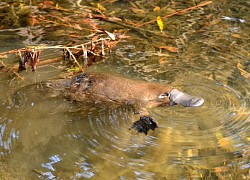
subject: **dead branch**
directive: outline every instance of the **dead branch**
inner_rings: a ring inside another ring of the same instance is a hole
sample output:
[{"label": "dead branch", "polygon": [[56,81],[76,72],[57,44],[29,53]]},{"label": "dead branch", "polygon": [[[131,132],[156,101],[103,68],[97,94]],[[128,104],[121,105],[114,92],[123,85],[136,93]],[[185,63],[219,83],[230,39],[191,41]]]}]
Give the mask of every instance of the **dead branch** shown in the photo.
[{"label": "dead branch", "polygon": [[[114,45],[115,42],[119,42],[121,39],[116,39],[115,35],[109,32],[105,31],[105,34],[110,37],[96,39],[92,41],[87,42],[83,44],[72,46],[65,46],[61,45],[53,46],[32,46],[25,48],[17,49],[5,52],[0,53],[0,57],[1,56],[9,54],[14,53],[19,55],[19,66],[15,65],[10,68],[5,65],[2,66],[1,72],[15,72],[25,70],[27,65],[31,66],[32,70],[35,71],[38,63],[41,65],[46,64],[64,59],[64,60],[77,65],[78,69],[83,72],[86,67],[96,61],[96,57],[104,58],[106,51],[110,52],[110,50]],[[63,53],[63,59],[62,57],[51,59],[46,60],[39,63],[39,58],[43,49],[44,50],[46,49],[62,49]],[[84,63],[84,67],[79,62],[81,59]]]},{"label": "dead branch", "polygon": [[[171,17],[175,15],[186,13],[188,11],[189,11],[205,6],[209,4],[211,4],[214,2],[212,1],[207,1],[209,2],[205,2],[198,5],[194,6],[178,11],[175,12],[171,14],[166,15],[160,18],[162,18],[162,19]],[[138,27],[136,28],[149,24],[154,23],[158,20],[156,19],[149,21],[135,26]]]},{"label": "dead branch", "polygon": [[173,37],[160,33],[159,33],[145,29],[134,26],[130,25],[123,21],[119,22],[121,21],[115,21],[109,18],[109,17],[97,15],[93,15],[93,17],[97,18],[110,23],[116,24],[120,26],[122,26],[128,28],[128,30],[126,32],[130,31],[131,29],[138,32],[144,36],[145,36],[145,32],[146,33],[156,36],[166,38],[171,38]]}]

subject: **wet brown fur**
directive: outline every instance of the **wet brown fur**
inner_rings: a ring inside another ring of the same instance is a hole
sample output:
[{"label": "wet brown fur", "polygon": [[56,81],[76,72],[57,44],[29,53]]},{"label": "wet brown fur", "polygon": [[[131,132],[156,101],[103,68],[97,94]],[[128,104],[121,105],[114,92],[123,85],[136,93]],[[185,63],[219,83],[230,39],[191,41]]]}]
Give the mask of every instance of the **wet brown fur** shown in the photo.
[{"label": "wet brown fur", "polygon": [[169,98],[159,98],[159,94],[160,95],[164,93],[168,93],[173,89],[170,87],[162,84],[137,80],[130,79],[117,75],[112,74],[96,73],[88,73],[90,74],[85,74],[83,78],[80,78],[76,80],[73,80],[69,87],[70,96],[74,99],[80,101],[84,100],[86,98],[91,98],[100,101],[104,101],[120,103],[125,103],[130,105],[138,106],[141,108],[150,108],[160,106],[165,106],[169,104]]}]

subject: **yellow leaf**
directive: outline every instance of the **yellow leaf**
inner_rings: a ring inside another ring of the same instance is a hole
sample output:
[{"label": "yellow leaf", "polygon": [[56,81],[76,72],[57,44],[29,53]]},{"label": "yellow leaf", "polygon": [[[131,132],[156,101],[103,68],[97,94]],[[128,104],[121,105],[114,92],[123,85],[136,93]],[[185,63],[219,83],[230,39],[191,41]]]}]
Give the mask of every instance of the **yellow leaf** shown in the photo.
[{"label": "yellow leaf", "polygon": [[162,33],[164,26],[164,25],[161,17],[159,16],[157,16],[157,23],[159,28]]},{"label": "yellow leaf", "polygon": [[58,9],[59,8],[59,4],[57,2],[55,8]]},{"label": "yellow leaf", "polygon": [[106,11],[106,9],[102,4],[98,3],[97,4],[97,8],[102,11]]},{"label": "yellow leaf", "polygon": [[214,134],[216,135],[216,136],[218,140],[222,139],[223,137],[221,133],[219,132]]},{"label": "yellow leaf", "polygon": [[22,3],[20,3],[20,8],[21,10],[24,6],[24,4]]},{"label": "yellow leaf", "polygon": [[78,67],[75,67],[67,69],[68,72],[80,72],[81,69]]},{"label": "yellow leaf", "polygon": [[157,6],[152,10],[155,11],[159,11],[161,9],[159,8],[161,7]]},{"label": "yellow leaf", "polygon": [[223,147],[224,146],[228,146],[230,143],[228,138],[223,138],[218,140],[219,145]]}]

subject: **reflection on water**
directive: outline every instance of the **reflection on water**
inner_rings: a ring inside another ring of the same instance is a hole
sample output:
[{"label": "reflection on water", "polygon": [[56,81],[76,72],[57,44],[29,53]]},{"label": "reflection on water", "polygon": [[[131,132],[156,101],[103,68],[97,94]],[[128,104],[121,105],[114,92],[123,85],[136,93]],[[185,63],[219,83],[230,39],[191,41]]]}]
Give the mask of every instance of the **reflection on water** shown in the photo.
[{"label": "reflection on water", "polygon": [[[5,179],[82,179],[86,178],[101,179],[223,179],[249,179],[249,136],[250,128],[249,81],[241,76],[236,66],[237,61],[249,68],[249,13],[245,13],[249,7],[249,3],[240,1],[228,2],[222,1],[209,7],[204,7],[196,11],[171,18],[168,31],[174,39],[165,40],[152,37],[152,42],[170,42],[178,48],[178,53],[170,53],[150,46],[147,40],[131,32],[131,38],[119,44],[111,56],[109,63],[93,67],[93,70],[111,70],[131,78],[137,78],[169,84],[191,94],[205,98],[205,104],[198,108],[187,108],[179,106],[151,109],[150,113],[159,124],[159,128],[145,136],[129,129],[132,123],[139,118],[131,107],[121,107],[114,104],[105,104],[89,101],[80,103],[72,102],[56,92],[46,87],[43,81],[57,74],[60,69],[60,65],[41,67],[34,77],[25,82],[18,82],[22,88],[17,90],[17,81],[10,81],[10,77],[1,73],[0,118],[0,171]],[[176,1],[181,10],[184,5]],[[159,64],[159,58],[163,58],[164,62]],[[6,85],[6,81],[10,82],[10,86]],[[79,2],[73,6],[79,6]],[[45,56],[50,57],[49,53]]]}]

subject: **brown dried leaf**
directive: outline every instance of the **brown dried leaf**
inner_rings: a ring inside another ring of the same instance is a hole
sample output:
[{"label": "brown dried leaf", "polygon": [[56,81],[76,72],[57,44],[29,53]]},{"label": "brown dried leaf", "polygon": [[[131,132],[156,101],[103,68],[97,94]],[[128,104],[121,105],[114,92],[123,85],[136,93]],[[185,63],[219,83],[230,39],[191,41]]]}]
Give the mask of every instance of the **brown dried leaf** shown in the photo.
[{"label": "brown dried leaf", "polygon": [[67,35],[72,38],[80,38],[80,36],[78,35],[72,34]]},{"label": "brown dried leaf", "polygon": [[122,35],[118,35],[119,40],[120,39],[124,39],[129,38],[131,37],[124,34],[120,34]]},{"label": "brown dried leaf", "polygon": [[92,41],[93,42],[97,41],[99,38],[99,36],[95,35],[97,36],[93,36]]},{"label": "brown dried leaf", "polygon": [[30,26],[33,26],[37,24],[39,24],[39,22],[36,18],[35,16],[31,15],[30,14],[27,20],[27,24]]},{"label": "brown dried leaf", "polygon": [[75,24],[74,23],[73,28],[78,30],[82,30],[82,29],[79,24]]},{"label": "brown dried leaf", "polygon": [[85,24],[91,27],[92,29],[97,30],[98,28],[98,26],[95,22],[95,21],[88,19],[82,19],[80,22]]},{"label": "brown dried leaf", "polygon": [[52,1],[44,1],[43,4],[46,5],[50,6],[54,5],[54,2]]},{"label": "brown dried leaf", "polygon": [[131,8],[132,12],[134,12],[136,14],[143,14],[147,13],[145,10],[131,7],[130,10]]},{"label": "brown dried leaf", "polygon": [[167,50],[171,52],[177,52],[178,49],[176,47],[168,46],[160,46],[159,48]]},{"label": "brown dried leaf", "polygon": [[227,166],[219,166],[221,167],[216,167],[214,168],[214,172],[218,173],[225,172],[229,171],[229,167]]},{"label": "brown dried leaf", "polygon": [[240,34],[233,33],[231,36],[234,38],[240,38],[238,39],[242,38]]},{"label": "brown dried leaf", "polygon": [[163,57],[159,59],[158,62],[160,65],[166,64],[167,62],[166,63],[166,59],[167,58]]},{"label": "brown dried leaf", "polygon": [[238,60],[237,67],[240,72],[241,76],[245,77],[246,79],[250,79],[250,73],[246,71],[242,68],[242,66]]}]

